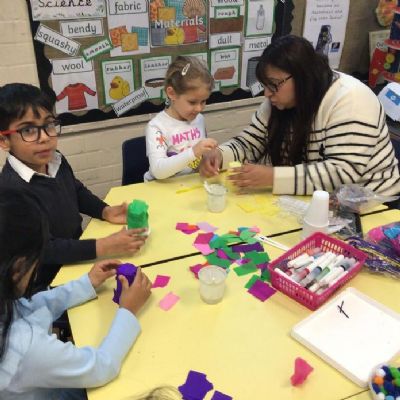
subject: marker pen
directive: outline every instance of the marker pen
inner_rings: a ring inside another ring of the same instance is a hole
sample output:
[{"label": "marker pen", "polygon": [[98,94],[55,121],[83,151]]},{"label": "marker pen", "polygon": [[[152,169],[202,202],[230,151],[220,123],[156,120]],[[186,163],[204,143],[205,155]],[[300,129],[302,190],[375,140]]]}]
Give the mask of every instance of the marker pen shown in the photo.
[{"label": "marker pen", "polygon": [[300,281],[300,285],[304,287],[310,283],[315,277],[321,273],[324,268],[330,264],[336,259],[336,255],[333,253],[327,252],[328,256],[323,260],[318,263],[314,268],[309,269],[309,273]]},{"label": "marker pen", "polygon": [[301,281],[315,268],[325,262],[333,253],[329,252],[328,252],[323,255],[315,260],[314,262],[294,275],[293,278],[296,282],[300,282]]},{"label": "marker pen", "polygon": [[342,255],[338,255],[334,261],[323,269],[320,274],[316,276],[314,280],[309,283],[306,287],[307,288],[311,291],[314,292],[319,289],[320,285],[320,281],[325,277],[327,277],[330,272],[337,266],[341,263],[344,258],[344,256]]},{"label": "marker pen", "polygon": [[320,281],[320,288],[319,290],[323,289],[323,290],[333,285],[331,283],[334,281],[354,265],[350,263],[348,259],[345,259],[341,264],[333,269],[331,273]]},{"label": "marker pen", "polygon": [[288,276],[288,275],[278,268],[275,268],[274,271],[280,275],[284,277],[297,285],[299,285],[298,282],[297,282],[292,279],[292,277]]},{"label": "marker pen", "polygon": [[288,264],[289,267],[299,268],[298,264],[302,262],[304,260],[309,258],[310,256],[306,253],[304,253],[300,255],[292,260],[289,261]]}]

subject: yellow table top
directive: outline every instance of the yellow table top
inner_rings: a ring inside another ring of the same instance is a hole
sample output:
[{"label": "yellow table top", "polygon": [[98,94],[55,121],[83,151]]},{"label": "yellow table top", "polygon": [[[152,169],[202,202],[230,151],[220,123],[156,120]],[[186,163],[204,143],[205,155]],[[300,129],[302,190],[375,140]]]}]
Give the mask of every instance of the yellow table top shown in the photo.
[{"label": "yellow table top", "polygon": [[[295,216],[282,213],[274,203],[278,197],[267,191],[240,196],[233,193],[228,193],[227,208],[221,213],[212,213],[207,210],[207,196],[202,180],[199,175],[193,174],[163,181],[154,181],[140,184],[117,187],[111,189],[105,200],[109,205],[117,205],[124,201],[129,202],[136,198],[146,201],[149,205],[149,223],[151,231],[145,246],[136,254],[132,257],[117,257],[123,262],[129,262],[140,266],[198,252],[192,244],[198,234],[187,235],[175,229],[176,222],[196,223],[206,221],[219,228],[216,233],[223,234],[242,226],[249,226],[257,225],[263,234],[268,235],[300,228],[299,222]],[[92,219],[82,235],[82,239],[105,237],[121,229],[121,226],[98,220]],[[93,262],[88,262],[64,267],[56,277],[52,284],[58,285],[77,278],[89,269]],[[308,200],[308,196],[299,199]]]},{"label": "yellow table top", "polygon": [[[171,385],[178,386],[184,383],[189,369],[205,373],[216,389],[232,396],[237,400],[277,398],[294,400],[341,399],[359,393],[363,390],[295,340],[290,337],[290,330],[297,323],[309,315],[311,311],[279,292],[263,303],[251,296],[244,287],[251,274],[239,278],[232,270],[228,276],[226,292],[223,301],[216,305],[208,305],[202,302],[198,293],[198,282],[187,268],[204,260],[202,256],[195,256],[146,268],[145,272],[152,281],[157,274],[170,275],[171,279],[167,287],[154,289],[150,300],[139,316],[142,332],[126,359],[121,372],[117,379],[102,388],[88,390],[89,400],[121,400],[146,391],[160,385]],[[98,346],[107,332],[117,307],[111,300],[115,283],[112,279],[105,286],[98,299],[68,311],[76,346],[90,345]],[[400,302],[393,303],[393,299],[398,290],[398,282],[393,279],[361,272],[346,286],[352,286],[400,313]],[[314,371],[301,387],[292,387],[290,381],[296,357],[302,357],[314,367]],[[166,312],[158,307],[158,302],[170,291],[182,298],[172,309]]]},{"label": "yellow table top", "polygon": [[[142,332],[126,359],[118,378],[106,386],[88,391],[89,400],[126,399],[161,385],[179,386],[184,383],[190,369],[207,374],[215,389],[232,396],[236,400],[263,399],[272,398],[296,400],[335,399],[353,398],[357,400],[367,400],[366,392],[289,336],[291,328],[310,314],[309,310],[279,292],[263,303],[249,295],[244,287],[251,275],[238,277],[232,270],[228,277],[225,297],[219,305],[208,305],[202,302],[198,293],[198,282],[187,268],[204,260],[203,256],[197,255],[148,267],[144,270],[151,280],[159,274],[172,276],[168,287],[153,289],[153,295],[139,316]],[[206,194],[202,188],[192,188],[200,183],[199,177],[191,176],[168,183],[154,182],[112,189],[106,199],[111,205],[139,197],[150,204],[150,221],[152,232],[145,249],[133,259],[122,259],[141,265],[195,252],[192,242],[197,234],[187,235],[175,230],[176,222],[209,222],[220,229],[216,232],[221,234],[240,226],[258,225],[265,235],[300,228],[294,217],[282,218],[282,214],[271,212],[273,198],[271,194],[240,196],[240,200],[258,204],[265,201],[267,205],[250,212],[245,212],[237,204],[237,196],[230,195],[227,209],[222,214],[211,214],[206,209]],[[115,281],[111,280],[101,289],[98,299],[68,311],[76,346],[98,346],[108,331],[117,307],[111,300]],[[363,271],[344,287],[352,286],[400,313],[400,302],[395,301],[399,281]],[[292,387],[290,381],[296,357],[302,357],[314,367],[314,371],[302,387]],[[362,217],[364,233],[375,226],[399,220],[400,211],[394,210]],[[90,269],[91,263],[64,267],[54,282],[58,284],[78,277]],[[100,237],[115,230],[115,226],[99,221],[92,221],[82,237]],[[160,299],[170,291],[180,296],[180,301],[169,311],[163,311],[157,306]],[[278,236],[273,239],[290,247],[300,241],[300,231]],[[282,254],[282,250],[264,244],[272,260]],[[212,391],[205,399],[211,399]]]}]

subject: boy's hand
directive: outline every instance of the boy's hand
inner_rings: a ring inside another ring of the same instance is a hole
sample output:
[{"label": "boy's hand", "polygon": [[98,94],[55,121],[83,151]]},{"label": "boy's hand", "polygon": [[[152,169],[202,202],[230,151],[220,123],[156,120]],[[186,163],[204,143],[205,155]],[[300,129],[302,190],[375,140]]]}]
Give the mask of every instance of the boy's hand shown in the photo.
[{"label": "boy's hand", "polygon": [[200,162],[199,171],[201,176],[208,177],[215,176],[219,174],[220,167],[223,159],[221,151],[217,147],[205,153],[202,158]]},{"label": "boy's hand", "polygon": [[126,224],[126,218],[128,205],[125,202],[120,205],[116,206],[107,206],[103,209],[102,216],[103,219],[111,223],[118,224]]},{"label": "boy's hand", "polygon": [[203,139],[198,142],[194,147],[193,145],[193,151],[196,157],[199,158],[205,154],[206,152],[214,149],[218,146],[218,142],[215,139],[209,138],[205,139]]},{"label": "boy's hand", "polygon": [[127,254],[131,255],[137,252],[144,244],[148,236],[141,236],[147,230],[143,228],[137,229],[127,229],[124,227],[119,231],[108,236],[104,238],[96,240],[96,251],[97,257],[103,256],[107,256],[119,254]]},{"label": "boy's hand", "polygon": [[122,288],[119,305],[124,308],[131,311],[135,316],[141,308],[145,304],[151,293],[151,289],[152,283],[144,273],[143,274],[140,267],[139,267],[136,274],[135,279],[130,287],[128,281],[122,274],[117,278],[121,281]]},{"label": "boy's hand", "polygon": [[93,287],[96,289],[108,279],[116,274],[116,269],[121,263],[121,261],[114,259],[112,260],[103,260],[99,262],[95,263],[88,274],[90,280]]}]

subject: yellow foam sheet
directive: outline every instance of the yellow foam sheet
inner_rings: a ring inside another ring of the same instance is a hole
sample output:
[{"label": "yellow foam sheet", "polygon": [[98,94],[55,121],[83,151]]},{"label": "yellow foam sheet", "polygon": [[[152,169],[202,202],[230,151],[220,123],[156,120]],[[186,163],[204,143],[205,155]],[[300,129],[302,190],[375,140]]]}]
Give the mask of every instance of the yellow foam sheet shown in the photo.
[{"label": "yellow foam sheet", "polygon": [[[263,303],[248,294],[244,288],[249,276],[238,277],[232,271],[228,276],[225,296],[222,302],[216,305],[208,305],[202,302],[198,293],[198,282],[187,268],[204,260],[201,256],[197,256],[148,268],[144,271],[152,281],[159,274],[172,276],[170,282],[165,288],[153,289],[153,294],[139,316],[142,332],[126,359],[120,374],[114,381],[102,388],[88,390],[89,400],[122,400],[164,384],[178,386],[184,383],[189,369],[205,373],[216,389],[230,395],[239,400],[276,398],[282,400],[314,400],[320,398],[327,400],[342,399],[361,392],[359,387],[291,337],[289,333],[293,326],[310,315],[311,311],[279,292]],[[105,286],[98,299],[72,309],[69,313],[74,339],[77,346],[98,346],[108,331],[117,307],[111,300],[115,283],[112,279]],[[386,305],[391,306],[396,296],[398,284],[395,280],[362,272],[351,281],[351,285]],[[314,367],[314,371],[302,386],[297,388],[291,386],[290,381],[296,357],[301,357]],[[170,291],[181,297],[180,301],[168,312],[161,310],[157,303]],[[400,312],[400,304],[397,300],[394,308]],[[279,250],[275,250],[273,257],[279,256]],[[205,400],[212,398],[210,392]]]}]

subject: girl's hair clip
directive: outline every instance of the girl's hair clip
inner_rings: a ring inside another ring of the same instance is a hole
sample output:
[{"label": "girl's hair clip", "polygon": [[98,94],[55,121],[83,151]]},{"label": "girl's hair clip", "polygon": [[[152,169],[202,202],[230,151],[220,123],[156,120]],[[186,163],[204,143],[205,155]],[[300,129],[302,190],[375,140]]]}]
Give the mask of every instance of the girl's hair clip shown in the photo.
[{"label": "girl's hair clip", "polygon": [[182,70],[181,75],[184,76],[186,75],[190,67],[190,63],[187,63]]}]

